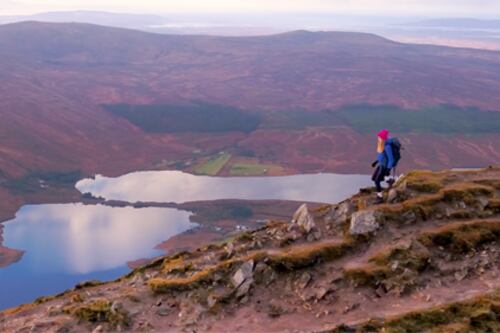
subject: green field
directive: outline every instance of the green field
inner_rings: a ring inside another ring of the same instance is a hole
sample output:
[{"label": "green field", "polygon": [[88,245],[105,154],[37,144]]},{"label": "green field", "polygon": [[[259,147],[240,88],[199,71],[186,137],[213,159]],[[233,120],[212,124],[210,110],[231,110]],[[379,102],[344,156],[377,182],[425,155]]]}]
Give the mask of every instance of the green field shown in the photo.
[{"label": "green field", "polygon": [[211,159],[199,166],[195,168],[194,172],[198,174],[214,176],[218,174],[230,159],[232,155],[225,153],[224,154],[220,154],[217,156]]},{"label": "green field", "polygon": [[269,170],[270,166],[258,164],[244,163],[236,163],[231,167],[230,174],[230,175],[235,176],[258,176],[263,175]]}]

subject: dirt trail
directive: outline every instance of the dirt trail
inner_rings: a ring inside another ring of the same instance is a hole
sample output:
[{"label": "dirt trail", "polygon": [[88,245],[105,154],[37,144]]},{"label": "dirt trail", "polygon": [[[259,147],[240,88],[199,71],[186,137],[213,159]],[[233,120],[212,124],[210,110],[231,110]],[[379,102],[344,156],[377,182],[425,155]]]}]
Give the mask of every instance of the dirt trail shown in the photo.
[{"label": "dirt trail", "polygon": [[103,284],[93,282],[80,285],[62,295],[41,299],[31,304],[0,313],[0,328],[6,332],[74,332],[130,330],[136,332],[435,332],[453,326],[455,332],[494,332],[500,329],[500,192],[500,168],[490,168],[478,171],[433,173],[423,171],[410,173],[386,194],[386,204],[373,206],[374,196],[373,189],[364,189],[357,195],[337,205],[320,207],[314,210],[301,207],[291,221],[271,221],[266,227],[239,235],[229,241],[159,259],[114,282]]}]

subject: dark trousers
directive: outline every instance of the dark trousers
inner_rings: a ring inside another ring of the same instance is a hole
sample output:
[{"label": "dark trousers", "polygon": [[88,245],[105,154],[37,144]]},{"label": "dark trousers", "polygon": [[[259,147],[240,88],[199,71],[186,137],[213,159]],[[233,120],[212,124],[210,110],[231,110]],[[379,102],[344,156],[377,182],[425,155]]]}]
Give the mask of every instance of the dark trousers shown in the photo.
[{"label": "dark trousers", "polygon": [[384,179],[385,177],[386,176],[390,174],[390,169],[386,168],[382,166],[378,165],[375,170],[372,176],[372,179],[375,183],[377,192],[382,192],[382,188],[381,183]]}]

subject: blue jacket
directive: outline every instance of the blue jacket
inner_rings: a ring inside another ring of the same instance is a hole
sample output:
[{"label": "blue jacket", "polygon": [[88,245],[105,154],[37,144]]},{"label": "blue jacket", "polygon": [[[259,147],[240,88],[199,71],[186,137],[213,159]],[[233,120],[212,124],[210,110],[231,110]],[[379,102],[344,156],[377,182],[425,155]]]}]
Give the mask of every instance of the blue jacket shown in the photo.
[{"label": "blue jacket", "polygon": [[394,160],[391,145],[393,139],[388,139],[385,143],[384,151],[382,153],[378,153],[377,158],[378,164],[386,168],[391,169],[394,167]]}]

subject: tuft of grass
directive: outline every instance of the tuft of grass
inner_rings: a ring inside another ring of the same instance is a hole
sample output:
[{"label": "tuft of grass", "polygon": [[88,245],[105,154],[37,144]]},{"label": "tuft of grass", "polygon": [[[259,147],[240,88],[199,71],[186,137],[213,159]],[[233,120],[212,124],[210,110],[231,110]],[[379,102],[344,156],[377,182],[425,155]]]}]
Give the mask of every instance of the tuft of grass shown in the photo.
[{"label": "tuft of grass", "polygon": [[421,244],[415,242],[408,247],[396,246],[386,251],[380,252],[371,257],[369,261],[381,266],[385,266],[389,265],[393,262],[397,261],[401,267],[404,267],[416,271],[422,271],[427,266],[430,255],[429,251]]},{"label": "tuft of grass", "polygon": [[453,201],[457,201],[461,200],[467,203],[475,203],[475,196],[482,196],[493,197],[495,190],[491,187],[479,184],[469,183],[457,183],[449,186],[444,189],[442,193],[443,200],[448,202]]},{"label": "tuft of grass", "polygon": [[34,308],[36,305],[35,303],[31,303],[29,304],[25,304],[12,308],[7,309],[2,311],[0,311],[0,315],[10,316],[13,315],[21,313],[25,311],[27,311]]},{"label": "tuft of grass", "polygon": [[[415,220],[426,220],[443,214],[442,205],[439,203],[446,204],[463,201],[466,205],[475,205],[478,201],[477,197],[481,196],[493,198],[495,191],[492,187],[475,183],[456,183],[445,186],[436,193],[421,195],[417,197],[409,199],[399,204],[389,205],[383,205],[377,208],[384,216],[385,220],[396,222],[403,222],[408,215],[407,214],[413,215]],[[481,216],[480,212],[471,210],[464,210],[454,212],[451,218],[472,218]]]},{"label": "tuft of grass", "polygon": [[105,299],[99,299],[87,304],[74,307],[71,307],[64,309],[65,312],[72,315],[81,321],[92,323],[96,323],[100,322],[109,323],[111,327],[124,326],[129,326],[130,322],[130,319],[127,312],[122,309],[112,309],[112,303]]},{"label": "tuft of grass", "polygon": [[77,290],[99,286],[105,283],[101,282],[103,281],[95,280],[90,280],[92,281],[87,281],[79,283],[76,285],[75,285],[74,289]]},{"label": "tuft of grass", "polygon": [[[416,274],[422,271],[428,266],[429,252],[424,246],[418,243],[413,243],[410,247],[396,246],[382,251],[369,258],[368,263],[344,270],[344,277],[358,285],[363,285],[375,287],[383,284],[387,290],[397,286],[402,290],[413,285]],[[393,266],[396,262],[398,264]]]},{"label": "tuft of grass", "polygon": [[413,311],[405,314],[384,319],[370,319],[363,323],[350,327],[342,325],[330,330],[324,331],[321,333],[334,333],[373,332],[396,333],[418,333],[422,332],[433,333],[488,333],[500,331],[500,289],[494,290],[494,292],[467,300],[438,306],[428,309]]},{"label": "tuft of grass", "polygon": [[444,187],[442,183],[441,179],[434,176],[430,176],[422,177],[421,175],[417,176],[410,174],[406,179],[406,183],[407,189],[422,193],[436,193],[440,191]]},{"label": "tuft of grass", "polygon": [[348,241],[336,242],[316,243],[297,246],[285,251],[273,253],[268,256],[269,260],[268,264],[276,269],[285,270],[294,270],[304,268],[312,265],[319,261],[330,261],[339,258],[349,251],[353,249],[355,244],[354,240],[346,240]]},{"label": "tuft of grass", "polygon": [[482,185],[491,187],[497,190],[500,190],[500,180],[496,179],[487,179],[483,180],[479,180],[474,182],[481,185]]},{"label": "tuft of grass", "polygon": [[500,240],[500,220],[493,221],[476,221],[452,224],[444,226],[433,231],[422,234],[419,238],[420,241],[427,246],[442,246],[454,253],[465,253],[483,244],[494,241]]},{"label": "tuft of grass", "polygon": [[192,263],[186,263],[182,257],[175,257],[173,258],[169,258],[165,259],[162,265],[162,272],[167,274],[178,273],[184,273],[188,271],[193,269],[193,267]]},{"label": "tuft of grass", "polygon": [[51,296],[47,297],[40,297],[36,299],[33,303],[37,305],[43,304],[51,301],[55,299],[55,297],[54,296]]},{"label": "tuft of grass", "polygon": [[391,274],[391,272],[389,268],[385,266],[382,266],[369,263],[355,268],[346,269],[343,273],[345,278],[353,283],[358,286],[362,285],[365,286],[370,286],[374,287],[378,285],[383,281],[387,279]]},{"label": "tuft of grass", "polygon": [[254,252],[246,256],[223,261],[216,265],[207,267],[203,270],[199,271],[188,277],[178,278],[168,278],[162,277],[150,279],[148,285],[152,292],[158,294],[180,291],[190,290],[213,283],[215,275],[227,277],[238,266],[250,260],[255,262],[264,261],[271,267],[281,270],[294,270],[303,268],[312,265],[321,260],[326,261],[333,260],[340,257],[350,250],[354,245],[352,241],[345,241],[343,242],[331,242],[307,244],[295,247],[286,251],[268,252],[264,250]]},{"label": "tuft of grass", "polygon": [[407,188],[418,192],[429,193],[436,193],[443,188],[443,175],[439,173],[434,173],[430,171],[412,171],[404,178]]},{"label": "tuft of grass", "polygon": [[204,284],[208,284],[213,282],[215,274],[219,273],[223,275],[228,273],[236,264],[240,264],[244,262],[243,258],[238,260],[230,259],[213,266],[210,266],[187,277],[177,278],[166,278],[162,277],[150,279],[147,283],[152,292],[158,294],[166,293],[170,292],[191,290],[201,286]]},{"label": "tuft of grass", "polygon": [[124,281],[122,280],[133,278],[136,274],[140,274],[145,272],[150,269],[154,269],[162,266],[166,260],[173,260],[177,258],[182,258],[190,254],[190,253],[186,251],[182,251],[170,257],[165,258],[163,257],[157,259],[143,266],[136,268],[126,275],[116,280],[119,281]]},{"label": "tuft of grass", "polygon": [[493,198],[489,200],[487,207],[498,213],[499,211],[500,213],[500,199],[498,198]]}]

